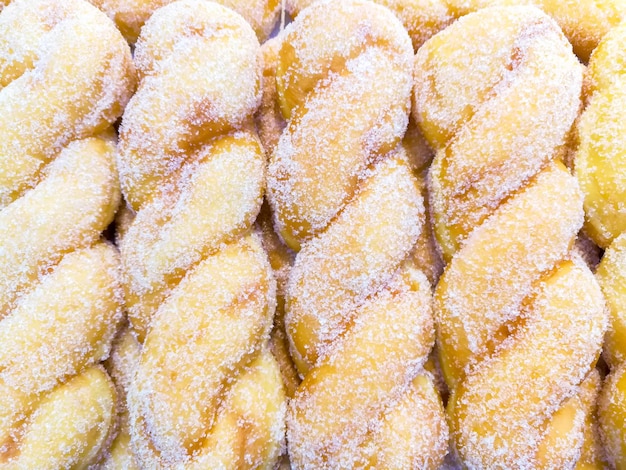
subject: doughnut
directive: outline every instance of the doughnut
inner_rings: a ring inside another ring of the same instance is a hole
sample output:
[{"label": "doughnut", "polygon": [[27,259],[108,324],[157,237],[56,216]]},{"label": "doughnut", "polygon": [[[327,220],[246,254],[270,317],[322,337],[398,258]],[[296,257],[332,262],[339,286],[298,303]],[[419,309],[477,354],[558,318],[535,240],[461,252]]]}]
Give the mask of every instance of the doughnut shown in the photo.
[{"label": "doughnut", "polygon": [[623,107],[626,103],[626,80],[622,77],[626,55],[623,50],[626,43],[626,27],[621,26],[614,29],[606,35],[591,57],[587,71],[587,105],[578,122],[576,133],[577,147],[574,157],[575,172],[584,195],[585,218],[585,229],[594,242],[606,249],[596,272],[596,276],[606,299],[609,313],[610,327],[605,338],[604,357],[611,370],[603,387],[599,401],[599,414],[600,429],[611,466],[621,469],[626,468],[626,306],[626,222],[624,175],[626,171],[626,157],[623,144],[626,130],[622,122],[624,115]]},{"label": "doughnut", "polygon": [[584,218],[582,195],[575,179],[559,159],[579,110],[582,81],[581,66],[555,21],[533,6],[489,7],[464,17],[425,43],[415,60],[414,116],[429,144],[437,152],[429,173],[430,198],[436,237],[447,264],[435,291],[434,310],[441,365],[451,393],[447,408],[455,451],[466,468],[570,468],[579,460],[585,438],[585,422],[591,410],[587,383],[600,353],[607,321],[601,289],[583,259],[571,249]]},{"label": "doughnut", "polygon": [[365,0],[325,0],[310,7],[284,30],[277,55],[276,86],[281,113],[287,122],[270,159],[268,174],[268,198],[280,236],[297,254],[287,282],[285,306],[285,324],[292,355],[303,380],[289,404],[287,418],[289,456],[293,468],[438,468],[447,450],[447,430],[441,401],[430,374],[423,369],[434,341],[430,283],[410,255],[424,225],[424,205],[409,157],[400,143],[407,127],[410,104],[412,51],[410,39],[399,21],[385,8]]},{"label": "doughnut", "polygon": [[[91,464],[106,446],[114,420],[115,393],[109,378],[97,364],[107,356],[121,315],[121,292],[119,288],[119,260],[116,250],[110,245],[99,240],[100,234],[112,219],[119,197],[113,145],[98,137],[70,143],[45,170],[46,175],[37,186],[0,211],[1,237],[0,299],[3,314],[0,318],[0,394],[0,464],[13,468],[61,468]],[[51,438],[48,431],[51,426],[57,431]]]},{"label": "doughnut", "polygon": [[[19,1],[2,10],[0,24],[0,50],[11,52],[0,57],[0,85],[2,92],[0,99],[0,133],[0,152],[3,156],[0,174],[0,208],[4,208],[38,183],[47,164],[71,141],[89,137],[106,130],[121,113],[133,90],[132,61],[128,47],[112,24],[96,9],[85,2],[77,0],[65,2],[50,0]],[[80,48],[76,44],[76,37],[81,37]]]},{"label": "doughnut", "polygon": [[285,398],[278,365],[267,347],[275,305],[275,281],[259,235],[252,226],[262,204],[266,162],[252,119],[260,102],[262,69],[260,47],[253,30],[240,15],[216,3],[199,0],[181,0],[157,10],[143,28],[134,53],[140,79],[138,89],[125,110],[120,130],[119,157],[120,178],[125,200],[134,214],[120,240],[126,306],[132,327],[143,347],[127,398],[131,443],[139,465],[146,468],[272,468],[284,448]]},{"label": "doughnut", "polygon": [[125,324],[120,330],[113,344],[110,356],[106,361],[105,366],[115,385],[117,398],[117,404],[116,408],[118,419],[117,434],[101,466],[102,470],[115,470],[119,469],[130,470],[140,470],[130,443],[130,433],[128,415],[128,410],[126,404],[128,391],[138,364],[141,351],[139,344],[133,335],[129,326]]},{"label": "doughnut", "polygon": [[[460,17],[486,7],[497,6],[533,5],[543,10],[557,22],[568,39],[573,45],[574,51],[584,62],[588,61],[590,55],[605,34],[626,18],[626,4],[621,0],[588,0],[570,1],[548,0],[377,0],[378,3],[387,7],[396,14],[410,34],[415,50],[419,49],[425,41]],[[287,0],[287,11],[295,18],[301,11],[314,2],[314,0]]]},{"label": "doughnut", "polygon": [[[115,22],[122,33],[131,44],[135,43],[144,24],[156,10],[173,2],[173,0],[88,0],[102,10]],[[219,3],[236,11],[252,26],[260,41],[265,41],[273,30],[279,17],[280,11],[280,0],[219,0]]]},{"label": "doughnut", "polygon": [[616,238],[605,252],[596,274],[606,299],[609,310],[610,320],[610,328],[606,336],[605,342],[604,357],[611,369],[611,374],[607,377],[599,399],[599,413],[600,429],[609,460],[616,469],[626,469],[626,349],[624,339],[626,332],[626,232]]},{"label": "doughnut", "polygon": [[100,237],[113,218],[120,199],[113,133],[109,126],[117,119],[133,91],[134,70],[128,45],[107,17],[83,0],[17,0],[0,13],[0,48],[5,51],[0,60],[0,189],[0,465],[4,468],[85,468],[98,462],[110,442],[115,420],[115,391],[108,375],[99,363],[107,357],[121,316],[122,293],[119,284],[119,257],[116,249]]}]

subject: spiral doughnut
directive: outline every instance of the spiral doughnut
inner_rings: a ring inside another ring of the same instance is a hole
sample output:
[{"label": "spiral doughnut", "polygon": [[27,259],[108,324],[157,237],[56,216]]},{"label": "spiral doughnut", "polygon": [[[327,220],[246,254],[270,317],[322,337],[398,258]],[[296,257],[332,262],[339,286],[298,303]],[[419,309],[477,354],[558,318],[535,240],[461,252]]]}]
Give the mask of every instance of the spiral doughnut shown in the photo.
[{"label": "spiral doughnut", "polygon": [[267,346],[275,304],[275,282],[259,236],[250,230],[262,203],[265,159],[251,120],[260,100],[261,63],[259,43],[252,29],[241,16],[218,4],[199,0],[182,0],[159,9],[144,26],[134,53],[141,81],[125,112],[120,133],[120,172],[124,197],[137,213],[120,240],[127,306],[131,324],[143,344],[139,363],[128,393],[131,442],[140,466],[151,468],[272,468],[281,452],[284,438],[284,395],[278,367]]},{"label": "spiral doughnut", "polygon": [[[589,59],[591,53],[606,33],[619,24],[626,16],[626,4],[620,0],[607,0],[599,2],[595,0],[565,1],[552,0],[377,0],[378,3],[387,7],[395,13],[410,34],[415,50],[419,49],[424,42],[462,16],[486,7],[497,6],[533,5],[543,10],[557,22],[574,48],[574,52],[585,62]],[[294,18],[305,8],[314,2],[314,0],[287,0],[287,9]]]},{"label": "spiral doughnut", "polygon": [[624,75],[626,36],[626,26],[620,26],[609,33],[593,53],[589,63],[587,79],[588,85],[588,104],[579,120],[576,134],[578,147],[574,159],[575,171],[584,194],[587,232],[598,245],[607,248],[596,273],[609,308],[610,327],[605,339],[604,357],[611,368],[599,401],[599,416],[600,426],[610,463],[620,469],[626,468],[626,342],[626,209],[626,189],[623,181],[626,170],[626,155],[624,151],[624,140],[626,129],[623,124],[624,110],[626,103],[626,82]]},{"label": "spiral doughnut", "polygon": [[447,431],[441,403],[430,376],[422,367],[433,344],[434,334],[430,306],[430,286],[424,274],[416,268],[410,256],[424,221],[423,202],[406,153],[399,145],[407,125],[410,101],[412,50],[410,39],[397,19],[385,8],[363,0],[319,2],[302,13],[285,31],[278,53],[276,80],[279,103],[288,123],[279,140],[269,165],[268,194],[282,238],[298,252],[287,285],[286,326],[294,359],[303,379],[290,404],[287,421],[290,460],[294,468],[437,468],[446,452]]},{"label": "spiral doughnut", "polygon": [[119,261],[116,249],[101,240],[101,233],[112,220],[119,201],[119,184],[115,162],[115,147],[109,131],[97,138],[118,117],[132,92],[134,71],[128,45],[107,17],[83,0],[17,0],[0,14],[0,77],[0,244],[0,465],[4,468],[28,468],[47,469],[83,467],[96,463],[109,442],[115,418],[115,393],[107,373],[97,364],[107,356],[121,315],[121,292],[119,288]]},{"label": "spiral doughnut", "polygon": [[[109,15],[129,42],[133,45],[137,40],[141,29],[145,23],[156,10],[173,2],[173,0],[88,0],[93,4]],[[260,41],[267,39],[277,23],[280,12],[280,0],[218,0],[219,3],[234,10],[243,16],[248,23],[252,26]]]},{"label": "spiral doughnut", "polygon": [[582,71],[572,49],[555,22],[535,7],[492,7],[468,15],[429,40],[417,53],[415,71],[415,116],[427,140],[437,153],[430,171],[431,200],[437,238],[448,264],[436,288],[434,308],[442,367],[451,392],[448,409],[455,448],[467,468],[570,468],[580,459],[585,420],[592,407],[585,404],[587,381],[598,357],[607,321],[601,291],[586,263],[570,249],[583,222],[582,196],[575,179],[559,160],[580,105]]}]

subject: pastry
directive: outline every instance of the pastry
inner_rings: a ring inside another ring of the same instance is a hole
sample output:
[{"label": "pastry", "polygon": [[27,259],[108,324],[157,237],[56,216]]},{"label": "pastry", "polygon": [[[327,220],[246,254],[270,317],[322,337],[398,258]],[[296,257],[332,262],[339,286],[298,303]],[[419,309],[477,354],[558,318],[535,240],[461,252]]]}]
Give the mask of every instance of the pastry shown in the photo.
[{"label": "pastry", "polygon": [[447,408],[456,451],[467,468],[567,468],[577,464],[583,444],[586,418],[592,409],[588,395],[607,323],[601,291],[591,271],[572,247],[583,220],[582,196],[575,179],[559,160],[580,106],[582,75],[580,64],[557,24],[539,9],[526,7],[492,7],[467,15],[428,41],[417,53],[415,71],[415,116],[425,137],[437,153],[430,171],[431,206],[437,239],[448,263],[436,289],[434,307],[441,363],[451,394]]},{"label": "pastry", "polygon": [[399,145],[407,126],[410,103],[412,51],[411,41],[399,22],[386,8],[361,0],[319,2],[304,11],[283,33],[276,70],[277,93],[283,117],[288,121],[272,156],[269,167],[268,194],[280,235],[290,247],[298,252],[287,282],[285,323],[294,359],[303,380],[291,401],[287,419],[290,462],[294,468],[438,468],[447,448],[447,429],[440,400],[430,374],[422,369],[434,342],[429,282],[410,257],[424,223],[423,199],[406,152]]},{"label": "pastry", "polygon": [[275,305],[275,281],[259,236],[251,231],[263,198],[265,158],[251,120],[260,102],[261,61],[259,43],[251,27],[235,12],[215,3],[198,0],[182,0],[159,9],[144,26],[134,51],[140,79],[138,90],[125,110],[120,133],[119,166],[124,197],[135,215],[120,241],[127,307],[132,328],[143,345],[136,372],[128,390],[128,404],[131,442],[140,466],[150,468],[272,468],[282,451],[284,439],[284,393],[278,366],[267,347]]},{"label": "pastry", "polygon": [[604,357],[611,369],[611,373],[606,380],[599,404],[599,418],[604,442],[610,462],[617,468],[626,468],[626,360],[625,340],[626,336],[626,212],[623,205],[626,200],[626,189],[623,181],[626,168],[626,160],[623,149],[625,130],[623,123],[624,106],[626,102],[626,81],[623,76],[625,54],[623,50],[626,43],[626,27],[622,26],[611,31],[592,54],[587,74],[588,90],[588,103],[579,121],[576,134],[578,146],[574,159],[575,171],[585,197],[586,231],[595,242],[606,250],[597,270],[597,277],[607,301],[610,319],[610,327],[605,340]]},{"label": "pastry", "polygon": [[1,468],[84,468],[99,461],[111,438],[115,416],[115,392],[110,379],[99,363],[107,357],[121,316],[121,291],[119,285],[119,258],[116,249],[100,237],[113,218],[121,196],[115,162],[115,144],[110,126],[121,113],[133,90],[134,70],[128,45],[108,18],[93,6],[83,0],[17,0],[0,13],[0,48],[6,52],[0,59],[0,237],[0,460]]}]

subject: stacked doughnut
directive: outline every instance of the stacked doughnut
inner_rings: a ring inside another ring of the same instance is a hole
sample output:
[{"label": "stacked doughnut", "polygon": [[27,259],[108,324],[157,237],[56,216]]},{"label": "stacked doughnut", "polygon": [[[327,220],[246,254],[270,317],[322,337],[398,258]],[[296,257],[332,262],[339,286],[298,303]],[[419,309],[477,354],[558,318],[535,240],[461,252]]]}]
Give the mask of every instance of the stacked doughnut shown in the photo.
[{"label": "stacked doughnut", "polygon": [[84,468],[97,462],[108,445],[115,421],[115,393],[108,375],[98,363],[108,355],[121,315],[121,292],[119,284],[119,257],[113,246],[101,240],[102,232],[112,220],[120,200],[113,133],[109,128],[130,98],[134,84],[134,70],[128,44],[107,17],[84,0],[17,0],[1,12],[0,17],[0,105],[0,315],[0,464],[1,468]]},{"label": "stacked doughnut", "polygon": [[579,121],[577,131],[578,147],[575,157],[575,170],[585,197],[586,231],[597,244],[606,250],[596,273],[609,308],[611,326],[606,337],[604,356],[612,371],[606,381],[599,403],[599,417],[602,435],[609,459],[614,466],[620,469],[626,468],[626,208],[626,155],[624,151],[626,132],[624,125],[626,98],[626,80],[624,76],[626,37],[626,27],[620,26],[609,33],[593,53],[588,67],[588,104]]},{"label": "stacked doughnut", "polygon": [[268,195],[281,236],[297,254],[287,285],[285,322],[293,356],[303,380],[290,403],[287,421],[290,459],[295,468],[438,468],[447,448],[447,430],[440,401],[429,374],[422,369],[434,341],[429,282],[410,257],[424,223],[423,201],[407,155],[399,144],[407,126],[410,105],[412,45],[400,22],[387,9],[363,0],[321,1],[305,11],[285,30],[280,43],[276,71],[277,94],[283,116],[288,120],[269,163]]},{"label": "stacked doughnut", "polygon": [[594,366],[599,355],[607,322],[602,294],[593,274],[572,247],[583,222],[582,195],[576,180],[559,159],[565,154],[568,135],[579,110],[583,70],[557,24],[535,7],[491,7],[466,16],[427,42],[417,53],[415,72],[415,116],[427,140],[437,153],[430,171],[431,200],[436,235],[447,265],[435,292],[435,313],[441,364],[451,394],[447,409],[455,448],[463,464],[469,468],[569,468],[579,460],[594,399],[594,387],[598,380]]},{"label": "stacked doughnut", "polygon": [[284,430],[284,395],[279,369],[267,346],[275,305],[275,282],[260,237],[251,230],[262,203],[265,159],[251,120],[260,100],[262,68],[258,41],[252,28],[237,14],[217,4],[200,0],[183,0],[159,9],[143,27],[134,53],[140,79],[138,90],[125,110],[120,135],[120,175],[125,200],[136,213],[120,240],[127,308],[131,324],[142,346],[138,364],[127,391],[131,444],[142,468],[272,468],[282,450]]}]

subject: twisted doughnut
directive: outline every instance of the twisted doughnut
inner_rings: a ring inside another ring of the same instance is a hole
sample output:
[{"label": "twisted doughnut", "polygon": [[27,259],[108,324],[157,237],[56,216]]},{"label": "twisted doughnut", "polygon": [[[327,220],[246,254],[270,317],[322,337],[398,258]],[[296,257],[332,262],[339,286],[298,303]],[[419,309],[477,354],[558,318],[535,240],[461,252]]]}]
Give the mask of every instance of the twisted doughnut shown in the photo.
[{"label": "twisted doughnut", "polygon": [[[113,26],[99,11],[85,2],[78,0],[63,2],[51,0],[18,1],[3,10],[0,25],[0,50],[9,51],[0,57],[0,85],[2,92],[0,99],[0,153],[3,157],[0,169],[0,208],[5,207],[37,184],[46,165],[71,141],[91,136],[106,129],[121,113],[132,91],[134,77],[129,71],[132,66],[130,51]],[[80,38],[80,48],[76,46],[76,38]]]},{"label": "twisted doughnut", "polygon": [[583,220],[582,197],[575,179],[558,159],[579,108],[582,79],[581,67],[555,22],[535,7],[493,7],[468,15],[428,41],[416,55],[415,113],[424,135],[437,153],[430,172],[431,198],[437,238],[448,263],[435,292],[435,314],[442,367],[451,392],[448,410],[457,452],[467,468],[565,468],[573,466],[580,457],[585,418],[592,406],[585,406],[585,383],[599,355],[606,323],[603,299],[598,285],[582,258],[570,252]]},{"label": "twisted doughnut", "polygon": [[626,99],[626,81],[624,74],[626,59],[626,26],[620,26],[609,33],[593,53],[588,67],[589,102],[579,121],[577,130],[578,148],[575,157],[575,171],[585,196],[586,230],[598,245],[607,248],[597,271],[597,278],[608,303],[611,327],[606,336],[604,356],[612,371],[608,377],[602,392],[599,404],[599,417],[604,441],[611,463],[619,469],[626,468],[626,281],[626,187],[623,180],[626,170],[626,154],[623,149],[626,132],[623,122]]},{"label": "twisted doughnut", "polygon": [[85,467],[96,462],[108,443],[115,418],[114,410],[115,394],[109,377],[97,363],[107,357],[121,314],[121,293],[118,286],[119,262],[116,249],[100,240],[102,232],[112,220],[119,201],[119,186],[114,158],[115,148],[110,136],[90,137],[106,129],[118,117],[132,91],[134,73],[129,48],[112,23],[94,7],[81,0],[18,0],[0,13],[0,48],[7,52],[0,57],[0,243],[0,465],[4,468],[58,468]]},{"label": "twisted doughnut", "polygon": [[[585,62],[589,59],[590,55],[605,34],[620,23],[626,16],[626,4],[620,0],[606,0],[599,2],[595,0],[564,1],[554,0],[376,0],[393,11],[407,29],[417,51],[425,41],[460,17],[483,8],[495,6],[533,5],[543,10],[557,22],[570,42],[573,44],[574,52]],[[287,9],[292,16],[297,16],[303,9],[312,4],[314,0],[287,0]]]},{"label": "twisted doughnut", "polygon": [[[145,23],[156,10],[175,1],[173,0],[88,0],[109,15],[129,42],[133,44],[137,41],[141,29]],[[260,40],[264,41],[271,33],[278,19],[280,11],[280,0],[220,0],[217,2],[240,13],[252,27]]]},{"label": "twisted doughnut", "polygon": [[410,41],[402,26],[386,8],[361,0],[319,2],[300,15],[285,31],[278,55],[276,82],[281,111],[288,120],[269,165],[268,194],[281,235],[293,249],[299,250],[287,285],[286,326],[296,364],[304,379],[291,402],[287,421],[291,463],[297,468],[352,468],[364,465],[379,468],[437,468],[445,453],[447,433],[440,400],[429,374],[422,370],[434,339],[428,282],[409,256],[423,225],[424,210],[419,188],[404,150],[398,147],[407,125],[410,100],[412,52]]},{"label": "twisted doughnut", "polygon": [[131,323],[143,344],[139,364],[128,394],[131,440],[140,465],[150,468],[271,468],[281,452],[284,429],[284,396],[278,366],[266,347],[275,303],[275,282],[259,237],[250,230],[262,202],[264,177],[264,157],[256,134],[252,129],[252,116],[259,103],[261,70],[258,40],[244,19],[224,6],[199,0],[183,0],[159,9],[146,24],[137,43],[135,58],[141,79],[138,90],[125,110],[120,137],[120,171],[125,198],[137,214],[120,241],[128,311]]}]

